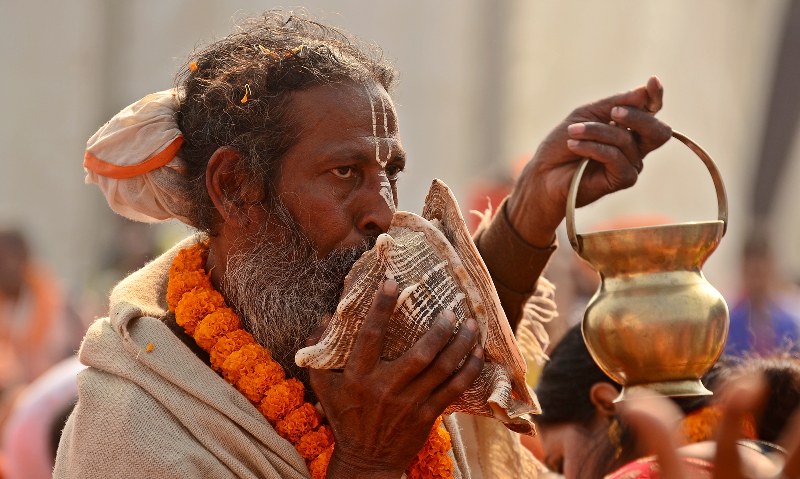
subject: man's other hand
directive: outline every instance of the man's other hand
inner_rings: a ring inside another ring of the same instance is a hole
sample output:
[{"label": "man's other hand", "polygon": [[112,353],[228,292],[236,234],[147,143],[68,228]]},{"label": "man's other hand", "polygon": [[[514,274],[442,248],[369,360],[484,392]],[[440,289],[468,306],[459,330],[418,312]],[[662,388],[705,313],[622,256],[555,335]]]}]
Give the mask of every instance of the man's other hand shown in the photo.
[{"label": "man's other hand", "polygon": [[343,370],[310,370],[311,384],[322,406],[334,433],[336,444],[328,469],[328,477],[371,478],[400,477],[425,442],[437,417],[477,379],[484,365],[483,350],[479,343],[478,324],[472,318],[466,321],[456,330],[454,313],[447,311],[438,316],[430,329],[403,355],[391,362],[380,359],[386,330],[397,300],[397,283],[389,279],[378,290],[356,340],[355,346]]},{"label": "man's other hand", "polygon": [[653,116],[662,108],[663,88],[657,77],[651,77],[645,85],[577,108],[548,135],[539,147],[532,160],[525,166],[508,202],[508,214],[512,224],[522,237],[535,246],[546,247],[554,240],[555,230],[564,218],[569,187],[581,158],[592,159],[579,185],[578,207],[590,203],[607,194],[633,186],[642,170],[645,155],[664,144],[671,136],[671,128]]}]

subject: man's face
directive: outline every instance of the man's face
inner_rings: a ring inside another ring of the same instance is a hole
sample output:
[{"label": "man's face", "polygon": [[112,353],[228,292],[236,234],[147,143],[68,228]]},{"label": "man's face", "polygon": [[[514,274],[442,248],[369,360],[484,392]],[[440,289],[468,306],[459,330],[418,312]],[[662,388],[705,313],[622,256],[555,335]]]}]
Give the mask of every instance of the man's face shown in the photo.
[{"label": "man's face", "polygon": [[299,141],[290,148],[281,161],[281,168],[276,190],[278,198],[287,208],[304,234],[308,236],[319,255],[323,257],[335,250],[354,246],[387,230],[396,204],[396,178],[405,165],[405,154],[399,140],[397,122],[393,104],[385,90],[377,85],[338,84],[318,87],[295,94],[292,103],[292,119],[299,130]]},{"label": "man's face", "polygon": [[388,230],[396,200],[395,178],[404,165],[404,155],[398,139],[395,113],[387,94],[382,89],[348,85],[336,85],[316,88],[297,94],[293,100],[295,126],[300,128],[300,139],[283,158],[275,195],[263,208],[252,211],[256,216],[248,230],[238,238],[236,246],[228,259],[222,282],[223,291],[231,304],[241,315],[247,329],[295,378],[305,379],[305,372],[294,366],[294,355],[321,319],[335,310],[346,273],[361,254],[372,246],[378,235]]}]

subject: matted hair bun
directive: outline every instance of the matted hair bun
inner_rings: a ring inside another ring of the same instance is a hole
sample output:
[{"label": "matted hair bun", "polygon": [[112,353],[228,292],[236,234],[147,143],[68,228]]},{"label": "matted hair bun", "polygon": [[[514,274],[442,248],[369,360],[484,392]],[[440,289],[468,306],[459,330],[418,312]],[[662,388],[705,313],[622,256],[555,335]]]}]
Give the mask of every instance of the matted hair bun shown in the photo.
[{"label": "matted hair bun", "polygon": [[98,130],[88,141],[83,164],[86,172],[85,182],[97,184],[105,196],[110,207],[117,213],[130,219],[149,223],[175,219],[191,225],[189,217],[191,206],[185,162],[178,156],[184,138],[178,127],[175,116],[179,103],[178,90],[172,89],[148,95],[122,110]]}]

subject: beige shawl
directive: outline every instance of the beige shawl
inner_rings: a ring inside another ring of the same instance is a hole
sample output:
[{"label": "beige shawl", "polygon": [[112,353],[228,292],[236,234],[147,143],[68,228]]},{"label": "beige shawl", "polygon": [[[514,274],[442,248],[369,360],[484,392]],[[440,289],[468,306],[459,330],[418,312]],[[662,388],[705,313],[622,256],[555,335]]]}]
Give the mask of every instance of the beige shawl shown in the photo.
[{"label": "beige shawl", "polygon": [[[197,237],[191,237],[123,281],[112,291],[110,317],[98,320],[89,329],[80,350],[80,361],[90,367],[78,375],[79,401],[63,432],[54,473],[54,478],[185,478],[190,477],[237,478],[308,478],[309,473],[303,460],[290,443],[280,437],[252,404],[204,363],[160,320],[167,312],[165,300],[168,268],[177,251],[197,241]],[[449,417],[445,423],[451,433],[458,478],[537,477],[538,464],[520,444],[518,437],[496,421],[468,416]]]}]

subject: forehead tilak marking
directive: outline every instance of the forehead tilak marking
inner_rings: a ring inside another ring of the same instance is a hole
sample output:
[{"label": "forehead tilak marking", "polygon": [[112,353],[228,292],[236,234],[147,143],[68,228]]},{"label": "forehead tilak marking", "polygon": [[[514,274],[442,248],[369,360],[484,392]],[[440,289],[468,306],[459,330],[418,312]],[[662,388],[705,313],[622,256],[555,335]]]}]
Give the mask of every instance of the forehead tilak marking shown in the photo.
[{"label": "forehead tilak marking", "polygon": [[[383,95],[379,95],[382,110],[384,131],[384,137],[389,138],[388,119],[386,105],[384,100]],[[384,169],[386,165],[391,158],[392,150],[392,142],[387,140],[387,146],[388,144],[386,159],[382,162],[378,161]]]},{"label": "forehead tilak marking", "polygon": [[[389,148],[389,152],[386,160],[381,160],[380,155],[380,142],[377,136],[377,117],[375,107],[375,103],[372,97],[372,93],[369,88],[365,85],[365,90],[370,103],[371,111],[373,134],[373,140],[375,144],[375,159],[382,169],[379,174],[380,182],[380,195],[389,207],[393,214],[396,211],[391,184],[385,172],[385,167],[388,162],[389,156],[391,153],[391,142],[388,142]],[[388,121],[386,115],[385,103],[381,95],[380,97],[384,123],[384,135],[388,137]]]},{"label": "forehead tilak marking", "polygon": [[375,157],[376,161],[380,164],[382,168],[386,165],[380,161],[379,146],[379,141],[377,135],[377,117],[375,107],[375,103],[372,97],[372,93],[367,85],[363,85],[370,104],[372,124],[372,137],[375,147]]}]

